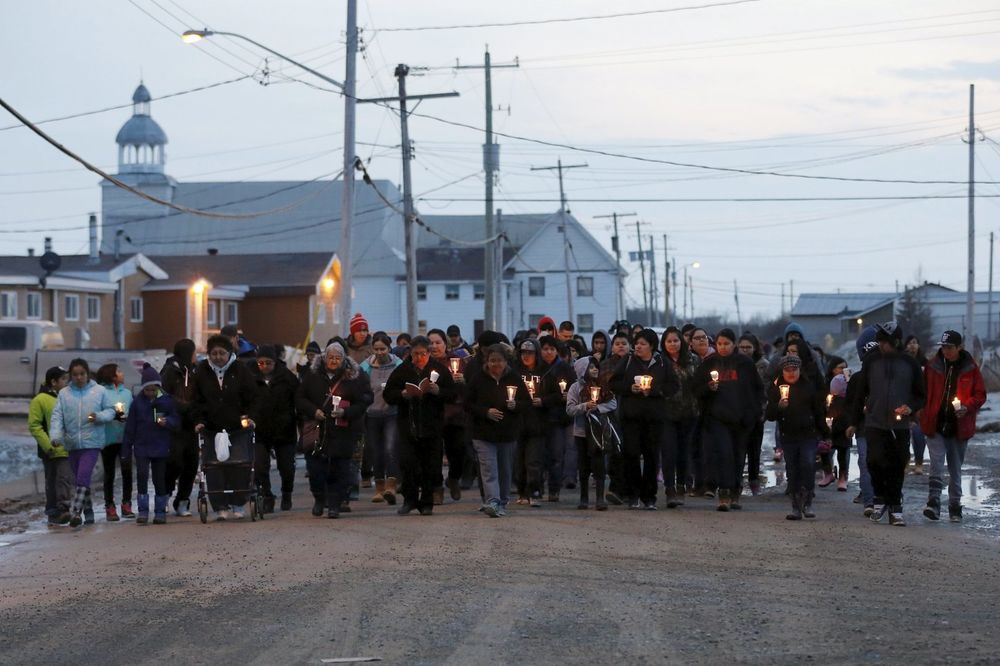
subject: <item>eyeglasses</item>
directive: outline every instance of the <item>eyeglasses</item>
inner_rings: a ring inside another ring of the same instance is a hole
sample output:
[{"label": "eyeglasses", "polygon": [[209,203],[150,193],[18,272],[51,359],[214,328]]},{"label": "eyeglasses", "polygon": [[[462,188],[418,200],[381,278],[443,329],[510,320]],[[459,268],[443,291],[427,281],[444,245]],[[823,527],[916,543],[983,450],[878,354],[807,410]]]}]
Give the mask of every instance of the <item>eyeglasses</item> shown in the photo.
[{"label": "eyeglasses", "polygon": [[696,335],[691,337],[694,340],[705,340],[709,339],[707,335]]},{"label": "eyeglasses", "polygon": [[742,351],[751,351],[753,350],[753,346],[751,345],[741,345],[737,348]]}]

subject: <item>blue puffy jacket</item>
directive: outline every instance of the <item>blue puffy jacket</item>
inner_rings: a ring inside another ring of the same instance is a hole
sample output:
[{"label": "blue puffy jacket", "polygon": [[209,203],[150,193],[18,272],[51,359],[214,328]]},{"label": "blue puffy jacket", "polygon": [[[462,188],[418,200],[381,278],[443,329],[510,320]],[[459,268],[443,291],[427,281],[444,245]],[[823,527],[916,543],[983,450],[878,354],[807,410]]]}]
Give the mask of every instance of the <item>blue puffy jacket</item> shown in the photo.
[{"label": "blue puffy jacket", "polygon": [[[66,450],[103,448],[106,442],[104,425],[114,419],[115,414],[114,403],[109,401],[105,388],[91,380],[81,389],[73,383],[59,391],[50,426],[50,441],[60,443]],[[95,414],[95,421],[89,421],[87,416],[91,413]]]},{"label": "blue puffy jacket", "polygon": [[[121,458],[126,461],[132,456],[147,458],[164,458],[169,455],[171,438],[171,432],[180,429],[180,417],[172,397],[161,390],[151,402],[141,391],[136,397],[129,411],[124,430],[124,437],[122,443]],[[166,418],[165,426],[158,425],[155,420],[160,417]]]},{"label": "blue puffy jacket", "polygon": [[[113,384],[103,385],[107,393],[108,401],[113,407],[116,403],[122,403],[123,407],[122,414],[128,414],[133,398],[133,393],[122,385],[116,386]],[[116,444],[123,442],[124,428],[125,422],[115,419],[105,425],[105,437],[107,445]]]}]

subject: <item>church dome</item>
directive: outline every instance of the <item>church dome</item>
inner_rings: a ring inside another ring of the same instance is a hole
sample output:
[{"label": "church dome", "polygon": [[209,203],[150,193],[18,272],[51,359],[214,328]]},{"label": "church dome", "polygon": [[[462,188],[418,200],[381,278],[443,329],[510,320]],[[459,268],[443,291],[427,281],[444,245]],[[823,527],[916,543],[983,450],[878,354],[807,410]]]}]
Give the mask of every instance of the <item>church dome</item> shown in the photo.
[{"label": "church dome", "polygon": [[144,84],[140,82],[133,94],[133,115],[121,128],[116,136],[119,154],[119,173],[163,173],[163,166],[165,162],[165,152],[164,148],[168,141],[166,134],[157,122],[152,118],[150,109],[152,97]]},{"label": "church dome", "polygon": [[116,137],[116,143],[120,145],[165,145],[168,141],[166,134],[156,121],[147,115],[133,115],[123,126],[119,131]]}]

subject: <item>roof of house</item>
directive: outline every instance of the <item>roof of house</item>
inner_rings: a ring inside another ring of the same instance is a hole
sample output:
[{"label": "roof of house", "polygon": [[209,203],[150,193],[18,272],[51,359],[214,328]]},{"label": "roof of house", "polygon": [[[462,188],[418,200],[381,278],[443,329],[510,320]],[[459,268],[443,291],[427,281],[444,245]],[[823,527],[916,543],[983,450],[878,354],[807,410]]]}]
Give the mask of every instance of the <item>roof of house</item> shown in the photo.
[{"label": "roof of house", "polygon": [[[471,282],[484,281],[484,252],[482,247],[469,248],[449,247],[417,248],[418,281],[445,281],[449,280]],[[504,248],[504,264],[513,256],[515,251],[511,248]],[[512,277],[513,270],[506,270],[504,277]]]},{"label": "roof of house", "polygon": [[[109,250],[116,230],[121,229],[131,238],[131,247],[150,256],[204,256],[209,248],[217,248],[219,256],[326,252],[328,257],[337,251],[340,244],[342,180],[312,181],[188,182],[176,184],[172,202],[192,208],[230,214],[276,211],[268,214],[246,219],[215,219],[159,208],[115,209],[105,206],[103,217],[105,250]],[[359,181],[356,187],[351,253],[355,276],[394,275],[404,270],[402,217],[382,201],[372,189]],[[390,202],[400,201],[402,197],[395,185],[385,180],[374,183]],[[137,214],[135,210],[155,210],[153,214]]]},{"label": "roof of house", "polygon": [[[138,253],[120,254],[117,259],[112,255],[102,254],[97,257],[97,261],[92,263],[89,255],[70,255],[60,256],[60,267],[51,275],[81,279],[113,281],[119,278],[115,270],[128,264],[136,264],[126,272],[130,275],[137,266],[156,278],[163,274],[159,267],[147,257]],[[40,264],[40,256],[22,256],[0,256],[0,275],[34,275],[41,277],[46,275]]]},{"label": "roof of house", "polygon": [[[467,242],[478,241],[486,238],[485,215],[421,215],[421,218],[430,228],[447,237]],[[503,214],[501,222],[502,228],[512,246],[518,248],[522,248],[555,213],[546,213],[542,214],[519,214],[515,215]],[[430,233],[421,234],[419,247],[450,246],[449,241]]]},{"label": "roof of house", "polygon": [[153,289],[162,289],[168,286],[188,287],[203,278],[217,288],[248,286],[251,294],[260,295],[283,293],[313,293],[333,260],[333,254],[324,252],[290,254],[221,255],[213,256],[170,256],[152,257],[153,261],[167,272],[168,279],[152,281],[148,286]]},{"label": "roof of house", "polygon": [[804,293],[799,295],[791,312],[791,317],[804,316],[844,316],[863,311],[869,310],[883,303],[896,298],[897,294],[893,292],[878,292],[876,293]]}]

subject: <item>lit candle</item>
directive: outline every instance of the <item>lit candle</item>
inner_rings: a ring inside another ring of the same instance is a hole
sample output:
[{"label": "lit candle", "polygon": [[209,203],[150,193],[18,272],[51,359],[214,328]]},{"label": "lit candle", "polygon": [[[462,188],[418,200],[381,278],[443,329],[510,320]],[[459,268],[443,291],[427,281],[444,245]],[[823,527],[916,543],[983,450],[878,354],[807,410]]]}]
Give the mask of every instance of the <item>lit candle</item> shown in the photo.
[{"label": "lit candle", "polygon": [[535,390],[535,384],[534,380],[529,379],[526,383],[526,387],[532,399],[534,398]]},{"label": "lit candle", "polygon": [[245,416],[243,416],[240,421],[241,427],[245,429],[249,428],[249,418]]},{"label": "lit candle", "polygon": [[897,413],[895,417],[896,422],[897,421],[901,421],[902,419],[902,415]]},{"label": "lit candle", "polygon": [[339,409],[339,405],[342,399],[341,396],[334,395],[332,396],[331,397],[331,405],[332,403],[334,409]]},{"label": "lit candle", "polygon": [[514,400],[516,395],[517,387],[515,386],[506,386],[507,399],[509,402]]},{"label": "lit candle", "polygon": [[596,386],[592,386],[594,387],[590,387],[590,394],[591,402],[598,402],[600,395],[600,388]]},{"label": "lit candle", "polygon": [[558,383],[559,386],[562,393],[566,393],[567,387],[567,383],[565,379],[561,379]]},{"label": "lit candle", "polygon": [[643,375],[639,377],[639,384],[641,389],[646,390],[650,389],[652,381],[652,376],[648,375]]},{"label": "lit candle", "polygon": [[825,420],[828,428],[832,428],[833,421],[833,417],[827,417]]},{"label": "lit candle", "polygon": [[430,381],[435,384],[439,377],[439,373],[437,371],[433,370],[432,370],[429,375]]},{"label": "lit candle", "polygon": [[832,394],[828,394],[826,398],[826,406],[829,407],[831,406],[833,399],[834,396]]},{"label": "lit candle", "polygon": [[781,400],[788,400],[790,390],[790,386],[786,384],[783,384],[778,387]]},{"label": "lit candle", "polygon": [[449,361],[450,369],[452,374],[458,374],[460,369],[461,361],[459,358],[450,358]]},{"label": "lit candle", "polygon": [[381,385],[381,390],[385,391],[384,390],[386,386],[386,382],[382,382]]},{"label": "lit candle", "polygon": [[954,410],[957,411],[962,407],[962,403],[957,397],[953,399],[952,404]]},{"label": "lit candle", "polygon": [[122,402],[117,402],[114,407],[116,411],[119,415],[124,413],[124,403]]},{"label": "lit candle", "polygon": [[716,382],[718,382],[719,378],[719,372],[715,370],[711,370],[713,371],[710,371],[710,375],[711,381]]}]

